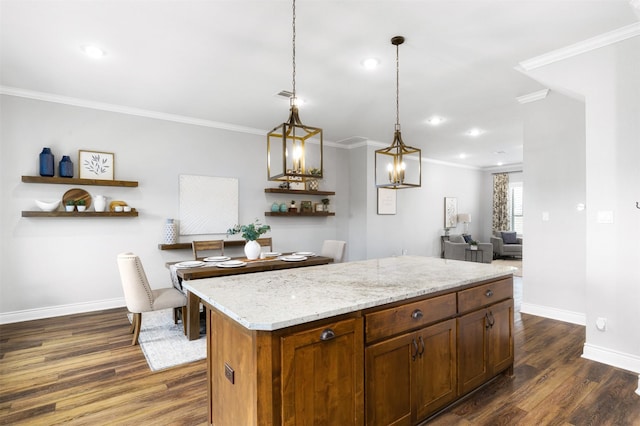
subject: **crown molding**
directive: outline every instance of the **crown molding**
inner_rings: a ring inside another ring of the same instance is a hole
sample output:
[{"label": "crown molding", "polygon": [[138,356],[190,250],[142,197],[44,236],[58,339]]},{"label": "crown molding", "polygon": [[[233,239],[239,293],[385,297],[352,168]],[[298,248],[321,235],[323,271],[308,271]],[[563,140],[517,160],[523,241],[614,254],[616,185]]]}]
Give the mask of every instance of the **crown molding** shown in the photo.
[{"label": "crown molding", "polygon": [[538,91],[517,97],[516,96],[516,100],[521,104],[524,104],[541,100],[546,98],[549,92],[549,89],[544,89],[539,91]]},{"label": "crown molding", "polygon": [[[106,103],[36,91],[0,85],[0,94],[68,105],[112,112],[180,123],[236,132],[256,135],[265,136],[269,131],[249,127],[220,122],[177,115],[113,104]],[[323,145],[339,148],[346,148],[336,143],[324,140]]]},{"label": "crown molding", "polygon": [[626,26],[585,40],[538,56],[521,62],[515,68],[520,71],[529,71],[584,53],[612,44],[640,35],[640,21]]},{"label": "crown molding", "polygon": [[266,135],[267,131],[259,129],[225,123],[154,111],[120,105],[100,102],[77,98],[5,86],[0,86],[0,94],[39,100],[93,109],[138,116],[155,119],[162,120],[232,131],[260,135]]}]

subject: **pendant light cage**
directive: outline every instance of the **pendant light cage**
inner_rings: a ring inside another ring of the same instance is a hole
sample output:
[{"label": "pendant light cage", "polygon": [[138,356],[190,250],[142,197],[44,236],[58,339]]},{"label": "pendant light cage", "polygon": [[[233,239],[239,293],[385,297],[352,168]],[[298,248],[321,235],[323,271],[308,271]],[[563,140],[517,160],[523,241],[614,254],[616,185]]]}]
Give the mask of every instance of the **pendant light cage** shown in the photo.
[{"label": "pendant light cage", "polygon": [[321,179],[323,175],[323,132],[321,128],[304,125],[299,117],[296,94],[296,50],[295,46],[296,38],[296,13],[295,0],[293,0],[292,39],[292,83],[293,89],[290,101],[290,113],[288,121],[276,126],[267,136],[267,166],[268,180],[274,181],[297,182],[303,182],[309,179]]},{"label": "pendant light cage", "polygon": [[396,46],[396,121],[393,142],[389,147],[381,149],[375,151],[374,165],[376,186],[381,188],[398,189],[421,187],[421,150],[404,144],[401,134],[399,118],[399,45],[404,42],[404,37],[400,36],[396,36],[391,39],[391,43]]}]

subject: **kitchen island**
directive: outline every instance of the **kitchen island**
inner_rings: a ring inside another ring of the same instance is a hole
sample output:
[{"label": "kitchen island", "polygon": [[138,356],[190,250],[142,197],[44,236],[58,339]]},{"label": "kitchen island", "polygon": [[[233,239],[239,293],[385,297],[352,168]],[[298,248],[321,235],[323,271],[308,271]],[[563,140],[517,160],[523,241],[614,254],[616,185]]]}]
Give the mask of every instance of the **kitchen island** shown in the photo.
[{"label": "kitchen island", "polygon": [[186,289],[200,297],[207,311],[209,422],[216,425],[346,424],[416,424],[503,371],[513,372],[513,285],[511,268],[425,257],[403,256],[185,282]]}]

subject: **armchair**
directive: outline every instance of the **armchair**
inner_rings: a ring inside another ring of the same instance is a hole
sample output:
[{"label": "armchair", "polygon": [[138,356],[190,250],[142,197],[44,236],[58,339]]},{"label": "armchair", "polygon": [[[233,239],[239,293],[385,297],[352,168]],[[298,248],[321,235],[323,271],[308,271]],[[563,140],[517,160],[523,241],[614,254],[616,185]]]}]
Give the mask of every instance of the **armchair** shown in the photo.
[{"label": "armchair", "polygon": [[[463,235],[451,234],[448,241],[444,241],[444,259],[461,260],[469,260],[469,255],[465,250],[470,248],[469,243],[465,241]],[[478,243],[478,249],[481,253],[477,254],[477,260],[486,263],[491,263],[493,256],[493,248],[491,243]],[[475,256],[472,260],[476,260]]]},{"label": "armchair", "polygon": [[493,235],[490,240],[493,245],[494,258],[507,257],[505,256],[518,257],[522,257],[523,239],[517,237],[515,232],[511,231],[497,231],[493,230]]}]

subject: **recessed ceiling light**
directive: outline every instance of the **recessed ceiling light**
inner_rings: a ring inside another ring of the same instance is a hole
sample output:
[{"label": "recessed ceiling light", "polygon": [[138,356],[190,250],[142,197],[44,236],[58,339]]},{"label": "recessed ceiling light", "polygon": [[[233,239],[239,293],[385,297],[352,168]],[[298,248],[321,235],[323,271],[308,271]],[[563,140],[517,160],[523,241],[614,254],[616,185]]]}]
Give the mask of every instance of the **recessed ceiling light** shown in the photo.
[{"label": "recessed ceiling light", "polygon": [[442,117],[438,116],[434,116],[428,119],[427,118],[427,123],[431,125],[436,126],[441,124],[446,120]]},{"label": "recessed ceiling light", "polygon": [[102,57],[106,55],[106,52],[102,49],[94,45],[83,45],[81,48],[84,53],[88,56],[92,58],[97,59]]},{"label": "recessed ceiling light", "polygon": [[373,70],[379,66],[380,62],[381,61],[376,58],[368,58],[362,61],[362,65],[365,69],[369,70]]},{"label": "recessed ceiling light", "polygon": [[464,159],[468,156],[464,153],[460,153],[459,156],[460,159]]},{"label": "recessed ceiling light", "polygon": [[497,166],[501,166],[505,163],[502,162],[499,162],[498,161]]},{"label": "recessed ceiling light", "polygon": [[480,135],[485,132],[483,130],[476,128],[475,128],[468,130],[466,133],[467,135],[472,137],[476,137]]},{"label": "recessed ceiling light", "polygon": [[498,155],[502,155],[506,154],[506,152],[502,150],[497,150],[499,151],[494,151],[494,154]]}]

